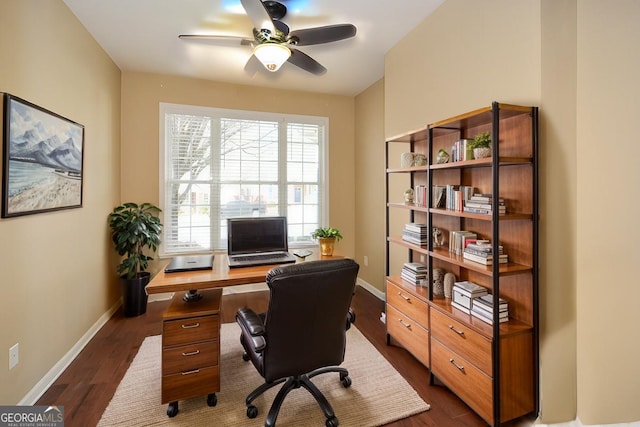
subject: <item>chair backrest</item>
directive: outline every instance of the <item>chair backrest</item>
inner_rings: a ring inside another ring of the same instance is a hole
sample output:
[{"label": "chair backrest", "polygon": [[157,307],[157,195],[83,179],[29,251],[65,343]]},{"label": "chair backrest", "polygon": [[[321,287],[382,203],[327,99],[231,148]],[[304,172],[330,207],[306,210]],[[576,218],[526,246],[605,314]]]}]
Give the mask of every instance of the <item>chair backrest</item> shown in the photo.
[{"label": "chair backrest", "polygon": [[311,261],[274,268],[267,275],[266,282],[270,290],[270,299],[265,321],[265,337],[267,344],[263,354],[264,376],[267,382],[288,376],[305,374],[320,367],[339,365],[343,362],[346,343],[346,329],[348,312],[355,287],[359,266],[353,259],[337,259],[333,260]]}]

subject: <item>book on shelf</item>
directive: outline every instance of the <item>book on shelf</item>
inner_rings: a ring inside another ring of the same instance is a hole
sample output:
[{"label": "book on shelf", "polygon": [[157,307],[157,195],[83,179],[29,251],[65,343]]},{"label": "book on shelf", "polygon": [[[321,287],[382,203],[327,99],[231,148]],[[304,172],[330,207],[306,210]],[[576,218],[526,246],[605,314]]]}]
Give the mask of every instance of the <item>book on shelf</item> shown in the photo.
[{"label": "book on shelf", "polygon": [[454,307],[459,310],[462,311],[467,314],[471,314],[471,310],[470,309],[459,304],[452,300],[451,305],[453,307]]},{"label": "book on shelf", "polygon": [[[493,199],[491,194],[479,194],[477,193],[470,196],[464,205],[463,211],[465,212],[479,214],[492,214],[493,210]],[[498,215],[506,215],[506,207],[505,202],[503,198],[498,198]]]},{"label": "book on shelf", "polygon": [[421,185],[416,185],[414,188],[414,203],[417,205],[422,206],[426,206],[428,201],[427,196],[428,187],[425,185],[419,184]]},{"label": "book on shelf", "polygon": [[487,289],[475,283],[467,281],[462,281],[454,283],[452,290],[452,302],[453,302],[468,309],[471,309],[475,300],[487,294]]},{"label": "book on shelf", "polygon": [[446,186],[442,185],[432,185],[432,208],[442,208],[446,206]]},{"label": "book on shelf", "polygon": [[450,184],[445,186],[446,200],[446,209],[451,210],[458,211],[462,211],[465,203],[470,198],[475,188],[471,186],[455,185]]},{"label": "book on shelf", "polygon": [[[472,313],[470,314],[475,315],[483,316],[487,318],[493,318],[493,312],[489,311],[484,308],[483,308],[477,304],[477,301],[474,301],[474,303],[471,308]],[[508,310],[504,310],[499,312],[499,319],[508,319],[509,315]]]},{"label": "book on shelf", "polygon": [[406,223],[404,227],[405,230],[407,230],[415,232],[427,232],[428,228],[427,224],[419,223]]},{"label": "book on shelf", "polygon": [[[474,247],[468,246],[464,249],[464,252],[470,254],[478,256],[485,258],[490,257],[492,254],[492,249],[488,249],[486,248],[478,249]],[[499,254],[504,254],[503,249],[503,247],[499,247]]]},{"label": "book on shelf", "polygon": [[459,282],[454,282],[453,289],[458,291],[470,297],[478,297],[482,296],[487,295],[487,289],[484,287],[475,283],[468,281],[457,281]]},{"label": "book on shelf", "polygon": [[[473,310],[470,310],[470,314],[476,318],[477,318],[482,321],[491,325],[493,325],[493,317],[491,316],[487,316],[483,314]],[[499,323],[503,323],[508,321],[509,320],[508,316],[506,317],[500,317],[499,319]]]},{"label": "book on shelf", "polygon": [[427,272],[428,270],[427,266],[424,264],[416,262],[408,262],[403,264],[403,268],[406,268],[411,271],[420,273],[421,272]]},{"label": "book on shelf", "polygon": [[[470,314],[489,324],[493,324],[494,314],[493,312],[494,308],[494,299],[492,294],[487,294],[474,299]],[[498,319],[500,323],[508,321],[509,316],[508,303],[504,298],[498,298]]]},{"label": "book on shelf", "polygon": [[[485,265],[492,265],[494,260],[493,254],[486,257],[471,254],[465,251],[463,255],[463,259],[470,261]],[[508,263],[508,254],[500,254],[498,260],[499,263],[502,264]]]},{"label": "book on shelf", "polygon": [[[478,298],[478,305],[492,310],[494,302],[493,295],[488,293]],[[508,303],[504,298],[499,298],[498,302],[500,310],[508,310]]]},{"label": "book on shelf", "polygon": [[[470,198],[469,200],[472,201],[482,203],[486,203],[491,204],[493,199],[492,194],[488,193],[474,193]],[[498,198],[499,202],[504,203],[504,198],[500,197]]]},{"label": "book on shelf", "polygon": [[457,231],[450,231],[449,240],[449,251],[453,253],[458,255],[462,255],[468,239],[477,239],[477,234],[473,232],[464,230]]}]

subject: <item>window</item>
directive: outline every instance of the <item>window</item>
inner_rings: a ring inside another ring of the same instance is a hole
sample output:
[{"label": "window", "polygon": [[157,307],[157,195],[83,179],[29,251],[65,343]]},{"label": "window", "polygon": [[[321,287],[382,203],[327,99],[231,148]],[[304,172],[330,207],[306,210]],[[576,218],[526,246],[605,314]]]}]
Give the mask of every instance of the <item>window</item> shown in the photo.
[{"label": "window", "polygon": [[169,104],[160,104],[161,202],[164,218],[163,254],[172,254],[226,249],[226,220],[231,217],[287,215],[289,242],[292,247],[313,243],[310,234],[322,224],[326,207],[324,189],[327,118],[263,113]]}]

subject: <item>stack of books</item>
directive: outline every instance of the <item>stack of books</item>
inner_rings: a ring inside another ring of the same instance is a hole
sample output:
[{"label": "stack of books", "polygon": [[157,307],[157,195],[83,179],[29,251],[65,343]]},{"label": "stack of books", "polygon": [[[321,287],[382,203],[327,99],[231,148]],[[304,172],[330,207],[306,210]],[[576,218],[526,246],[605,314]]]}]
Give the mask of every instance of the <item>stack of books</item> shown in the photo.
[{"label": "stack of books", "polygon": [[[485,265],[492,265],[494,259],[492,243],[488,240],[475,240],[477,241],[467,243],[464,249],[463,258],[467,260]],[[508,255],[504,253],[503,245],[498,246],[499,251],[498,258],[501,264],[508,262]]]},{"label": "stack of books", "polygon": [[406,281],[418,286],[428,286],[427,271],[427,266],[423,264],[414,262],[404,263],[401,272],[401,277]]},{"label": "stack of books", "polygon": [[[493,211],[492,208],[492,203],[493,199],[491,194],[474,194],[465,202],[463,211],[466,212],[480,214],[484,214],[491,215]],[[499,198],[498,202],[499,208],[498,215],[505,215],[506,209],[505,202],[503,198]]]},{"label": "stack of books", "polygon": [[406,223],[402,233],[402,239],[408,242],[418,245],[426,245],[428,238],[428,227],[426,224],[412,223]]},{"label": "stack of books", "polygon": [[[487,323],[493,324],[493,303],[494,305],[493,295],[488,294],[475,299],[474,298],[470,314]],[[506,300],[499,298],[499,323],[507,322],[509,317],[508,310],[508,304]]]},{"label": "stack of books", "polygon": [[475,300],[488,294],[486,288],[472,282],[466,281],[462,281],[460,282],[455,282],[452,291],[452,306],[470,315]]}]

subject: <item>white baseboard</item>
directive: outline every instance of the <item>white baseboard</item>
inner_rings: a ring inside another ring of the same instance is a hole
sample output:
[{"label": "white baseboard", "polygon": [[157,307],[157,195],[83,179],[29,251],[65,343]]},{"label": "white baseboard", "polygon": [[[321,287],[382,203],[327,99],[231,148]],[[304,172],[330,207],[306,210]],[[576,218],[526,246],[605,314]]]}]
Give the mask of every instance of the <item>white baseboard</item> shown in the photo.
[{"label": "white baseboard", "polygon": [[111,317],[121,305],[121,300],[118,300],[113,306],[98,319],[80,339],[45,375],[18,403],[18,405],[25,406],[34,405],[37,401],[49,388],[84,348],[94,336]]},{"label": "white baseboard", "polygon": [[386,302],[386,294],[382,291],[365,281],[359,278],[357,280],[357,284],[373,294],[375,296],[381,300]]}]

